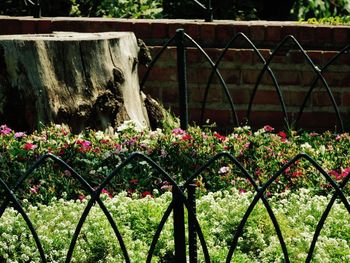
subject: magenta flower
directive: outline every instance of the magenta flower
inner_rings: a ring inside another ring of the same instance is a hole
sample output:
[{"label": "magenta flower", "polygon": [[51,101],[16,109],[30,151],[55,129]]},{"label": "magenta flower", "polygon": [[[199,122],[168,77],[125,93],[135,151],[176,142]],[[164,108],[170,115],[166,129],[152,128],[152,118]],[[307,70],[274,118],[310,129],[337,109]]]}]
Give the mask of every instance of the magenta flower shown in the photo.
[{"label": "magenta flower", "polygon": [[2,135],[6,135],[10,133],[12,131],[8,126],[4,124],[5,125],[1,125],[0,128],[0,134]]},{"label": "magenta flower", "polygon": [[176,128],[172,130],[172,133],[176,135],[183,134],[186,132],[180,128]]}]

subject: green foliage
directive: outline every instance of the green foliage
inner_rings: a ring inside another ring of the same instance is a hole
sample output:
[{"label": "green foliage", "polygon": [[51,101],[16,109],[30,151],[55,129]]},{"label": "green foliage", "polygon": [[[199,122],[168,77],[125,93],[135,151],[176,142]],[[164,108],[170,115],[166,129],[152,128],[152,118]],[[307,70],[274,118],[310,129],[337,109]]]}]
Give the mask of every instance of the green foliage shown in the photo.
[{"label": "green foliage", "polygon": [[[303,132],[298,133],[291,131],[287,133],[280,131],[275,133],[273,127],[267,126],[254,132],[248,127],[237,127],[233,133],[224,136],[214,131],[191,127],[186,132],[180,129],[148,131],[139,131],[133,122],[127,121],[115,131],[106,132],[89,130],[77,135],[71,133],[67,126],[53,125],[29,135],[13,131],[4,124],[0,129],[0,177],[12,188],[17,180],[35,161],[40,156],[48,152],[57,155],[74,169],[93,187],[97,187],[120,163],[128,158],[135,151],[143,153],[164,168],[177,183],[181,184],[212,157],[224,150],[236,157],[242,164],[258,185],[262,185],[287,162],[302,151],[314,158],[339,184],[350,171],[350,159],[348,158],[350,146],[350,135],[346,133],[338,135],[327,132],[320,134]],[[32,174],[16,192],[21,199],[26,198],[34,202],[48,203],[52,197],[61,197],[64,191],[67,199],[75,199],[89,195],[78,181],[73,179],[72,173],[51,161],[47,161]],[[165,177],[143,160],[137,159],[122,168],[118,174],[106,188],[113,195],[119,192],[136,193],[140,196],[150,195],[155,188],[160,194],[172,189]],[[197,179],[197,184],[202,194],[227,188],[232,186],[243,191],[253,189],[239,168],[227,159],[220,159],[203,171]],[[289,168],[268,188],[268,192],[282,192],[290,189],[294,190],[305,186],[319,193],[328,192],[331,184],[307,161],[302,159]]]},{"label": "green foliage", "polygon": [[125,18],[162,18],[162,4],[161,0],[117,0],[103,0],[98,2],[90,0],[71,0],[73,4],[71,12],[71,15],[78,16],[100,16],[104,17]]},{"label": "green foliage", "polygon": [[[135,199],[122,193],[110,199],[106,193],[102,195],[104,203],[115,221],[122,236],[132,262],[144,262],[154,234],[159,223],[167,207],[171,201],[171,194],[167,193],[157,198],[151,198]],[[269,202],[279,223],[287,247],[291,262],[305,262],[310,243],[318,222],[332,196],[315,196],[306,189],[301,189],[295,192],[286,191],[285,193],[271,196]],[[245,212],[254,196],[252,192],[242,193],[234,188],[207,194],[197,199],[197,215],[209,252],[212,262],[225,262],[226,257],[234,234]],[[49,262],[64,262],[68,247],[78,221],[88,201],[66,201],[61,199],[52,201],[50,206],[43,205],[33,206],[28,203],[24,204],[41,240]],[[263,204],[259,202],[249,217],[239,241],[232,262],[283,262],[283,254],[274,228]],[[123,257],[116,237],[105,216],[99,207],[95,205],[90,212],[79,236],[73,255],[73,262],[123,262]],[[328,217],[317,243],[313,261],[318,262],[349,262],[350,258],[349,250],[350,234],[349,213],[340,201],[336,201]],[[14,209],[8,208],[0,219],[0,262],[40,262],[38,252],[35,248],[34,241],[23,219]],[[172,257],[174,249],[173,234],[173,225],[170,217],[164,227],[154,253],[152,262],[167,262]],[[204,262],[202,250],[199,249],[199,262]]]},{"label": "green foliage", "polygon": [[326,0],[327,1],[321,0],[296,0],[293,10],[293,14],[300,20],[307,20],[310,18],[320,19],[332,17],[338,17],[336,16],[342,17],[346,16],[350,14],[350,2],[347,0],[338,0],[334,1]]}]

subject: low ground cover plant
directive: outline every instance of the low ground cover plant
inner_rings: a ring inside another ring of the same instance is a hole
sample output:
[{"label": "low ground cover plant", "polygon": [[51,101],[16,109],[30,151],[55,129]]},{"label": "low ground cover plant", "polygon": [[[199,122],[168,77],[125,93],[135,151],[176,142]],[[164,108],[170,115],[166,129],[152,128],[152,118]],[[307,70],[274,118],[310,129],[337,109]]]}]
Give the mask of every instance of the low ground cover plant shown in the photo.
[{"label": "low ground cover plant", "polygon": [[[106,194],[102,194],[102,199],[116,222],[124,240],[132,262],[145,262],[152,238],[164,212],[171,199],[171,193],[166,193],[157,198],[146,197],[141,199],[134,196],[129,197],[123,192],[111,198]],[[296,191],[287,191],[281,194],[271,195],[269,201],[280,225],[287,247],[291,262],[305,262],[306,256],[319,219],[331,197],[315,195],[307,189],[300,189]],[[197,215],[208,246],[212,262],[225,262],[227,254],[237,227],[253,197],[251,192],[243,193],[234,188],[206,194],[197,200]],[[71,238],[83,210],[87,204],[87,200],[68,201],[61,199],[52,201],[50,206],[40,205],[33,206],[25,200],[25,206],[42,242],[49,262],[64,262]],[[232,262],[284,262],[283,254],[273,226],[261,202],[259,202],[247,222],[242,235],[239,240]],[[95,205],[89,215],[87,221],[84,225],[73,254],[73,262],[124,262],[120,247],[114,234],[101,210]],[[349,213],[341,202],[335,202],[318,240],[314,254],[313,262],[348,262],[350,258],[349,250],[350,234]],[[40,258],[28,229],[20,215],[10,207],[0,219],[0,262],[40,262]],[[171,262],[174,249],[172,223],[170,218],[166,224],[156,248],[152,262]],[[204,262],[202,251],[199,248],[199,262]]]},{"label": "low ground cover plant", "polygon": [[[197,127],[192,127],[185,131],[178,128],[152,131],[138,131],[132,122],[126,122],[115,131],[107,132],[88,130],[79,134],[72,134],[68,127],[60,125],[53,125],[31,134],[13,131],[4,124],[0,129],[0,177],[12,188],[25,171],[41,156],[47,152],[58,156],[79,173],[94,189],[119,165],[135,151],[143,153],[162,167],[180,185],[212,157],[224,151],[235,157],[249,173],[257,185],[261,186],[285,164],[300,152],[304,152],[314,158],[338,185],[350,172],[350,161],[348,157],[350,146],[350,137],[348,133],[334,134],[327,132],[321,134],[304,132],[300,133],[294,132],[275,131],[273,127],[266,126],[254,132],[248,127],[236,128],[233,132],[225,136],[209,129],[203,130]],[[21,199],[25,198],[31,201],[49,202],[53,197],[61,198],[64,191],[68,199],[84,198],[88,194],[70,172],[52,161],[48,160],[32,173],[16,193]],[[156,188],[160,194],[171,189],[170,183],[144,160],[136,159],[124,167],[105,189],[113,195],[124,190],[130,195],[136,191],[140,197],[148,195]],[[308,161],[302,158],[285,170],[267,190],[266,194],[307,187],[317,193],[328,192],[331,185]],[[197,176],[196,183],[202,194],[233,186],[242,191],[254,190],[251,185],[236,165],[226,158],[221,158]]]}]

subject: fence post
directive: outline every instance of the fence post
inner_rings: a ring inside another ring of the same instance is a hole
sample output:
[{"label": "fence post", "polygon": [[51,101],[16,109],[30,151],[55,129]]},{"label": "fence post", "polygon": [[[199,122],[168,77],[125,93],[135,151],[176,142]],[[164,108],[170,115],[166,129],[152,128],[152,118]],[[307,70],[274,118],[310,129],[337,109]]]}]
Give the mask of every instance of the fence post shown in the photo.
[{"label": "fence post", "polygon": [[41,9],[40,0],[37,0],[34,4],[33,8],[34,14],[33,13],[34,18],[40,18],[41,16]]},{"label": "fence post", "polygon": [[180,120],[180,123],[181,129],[186,130],[188,127],[188,100],[187,93],[186,62],[185,44],[185,40],[184,29],[177,29],[176,32],[177,59],[177,73],[179,93]]},{"label": "fence post", "polygon": [[[196,227],[193,219],[189,215],[188,218],[188,225],[189,245],[189,262],[192,263],[196,263],[197,261],[197,242]],[[195,182],[193,183],[188,185],[188,201],[193,211],[194,211],[194,215],[196,215],[196,198],[195,194],[196,186]]]},{"label": "fence post", "polygon": [[207,8],[207,13],[206,15],[205,22],[213,22],[213,11],[212,7],[211,0],[208,0],[207,6],[206,10]]},{"label": "fence post", "polygon": [[173,188],[173,200],[174,204],[173,215],[174,232],[175,254],[175,259],[177,263],[186,263],[186,245],[185,230],[184,213],[184,209],[183,198],[182,196],[176,188]]}]

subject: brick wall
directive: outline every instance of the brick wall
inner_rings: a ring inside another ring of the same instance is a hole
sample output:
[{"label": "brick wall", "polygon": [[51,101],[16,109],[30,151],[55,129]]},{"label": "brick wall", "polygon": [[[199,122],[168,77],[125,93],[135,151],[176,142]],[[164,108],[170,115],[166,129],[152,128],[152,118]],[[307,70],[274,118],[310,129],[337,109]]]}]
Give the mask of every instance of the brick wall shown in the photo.
[{"label": "brick wall", "polygon": [[[292,34],[299,41],[315,64],[320,68],[343,47],[350,43],[350,27],[340,26],[323,26],[307,25],[294,22],[272,22],[260,21],[250,22],[224,21],[209,23],[205,23],[201,21],[179,20],[137,20],[119,19],[47,18],[37,19],[0,17],[0,34],[50,33],[56,31],[98,32],[109,31],[133,31],[137,37],[143,39],[150,48],[152,55],[156,54],[167,39],[173,36],[177,28],[181,28],[202,46],[213,60],[219,56],[223,48],[235,33],[244,32],[257,47],[267,60],[271,52],[286,35]],[[237,41],[225,56],[220,67],[220,71],[227,85],[236,107],[240,122],[244,123],[250,97],[258,76],[263,66],[254,52],[244,41]],[[280,51],[272,62],[271,67],[280,85],[290,119],[294,119],[315,75],[312,69],[299,51],[295,49],[295,45],[288,45],[293,49]],[[178,111],[178,101],[176,66],[176,49],[172,45],[164,53],[153,69],[146,84],[145,91],[169,106],[176,112]],[[254,100],[253,112],[251,114],[251,124],[256,127],[267,124],[279,127],[283,126],[283,117],[280,104],[271,78],[265,73]],[[210,66],[194,47],[188,47],[187,52],[190,119],[199,122],[201,104],[210,71]],[[320,81],[308,102],[299,127],[315,129],[333,129],[339,125],[330,100],[325,88]],[[345,126],[349,128],[348,121],[350,109],[350,56],[345,53],[334,65],[330,66],[324,76],[331,89],[344,121]],[[229,105],[223,89],[217,80],[214,80],[210,89],[205,117],[217,122],[222,128],[230,128],[233,124]],[[141,67],[139,76],[143,76],[145,69]]]}]

